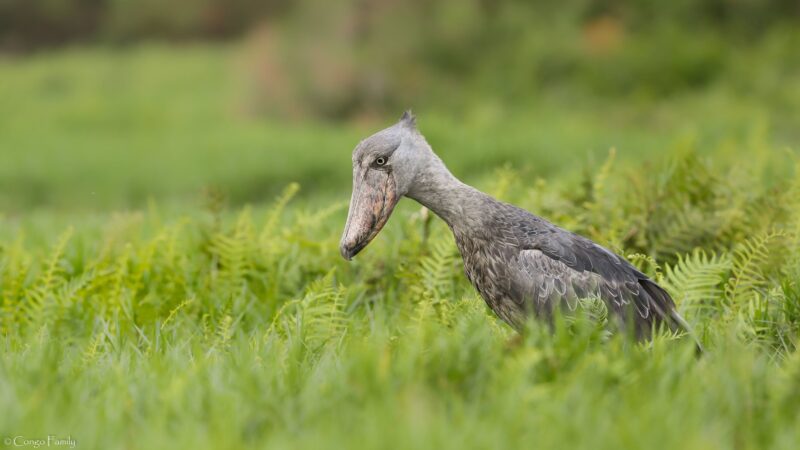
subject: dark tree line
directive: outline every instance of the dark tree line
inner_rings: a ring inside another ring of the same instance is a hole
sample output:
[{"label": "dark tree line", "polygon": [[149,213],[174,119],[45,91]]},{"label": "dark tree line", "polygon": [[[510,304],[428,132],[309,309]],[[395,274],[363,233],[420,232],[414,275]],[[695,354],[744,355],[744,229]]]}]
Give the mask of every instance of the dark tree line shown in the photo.
[{"label": "dark tree line", "polygon": [[[320,0],[130,0],[0,0],[0,49],[20,51],[80,42],[101,42],[122,43],[140,39],[193,39],[216,40],[236,36],[262,22],[290,17],[294,11],[314,9],[327,2]],[[624,21],[629,27],[646,29],[656,22],[669,21],[693,27],[713,27],[722,31],[751,36],[761,32],[775,22],[800,19],[800,2],[795,0],[672,0],[667,2],[616,0],[545,0],[533,1],[511,0],[472,0],[482,8],[487,23],[507,11],[534,16],[550,15],[573,20],[590,20],[595,16],[608,15]],[[402,3],[398,0],[344,0],[337,2],[341,7],[367,11]],[[431,2],[410,0],[411,21],[426,21]]]}]

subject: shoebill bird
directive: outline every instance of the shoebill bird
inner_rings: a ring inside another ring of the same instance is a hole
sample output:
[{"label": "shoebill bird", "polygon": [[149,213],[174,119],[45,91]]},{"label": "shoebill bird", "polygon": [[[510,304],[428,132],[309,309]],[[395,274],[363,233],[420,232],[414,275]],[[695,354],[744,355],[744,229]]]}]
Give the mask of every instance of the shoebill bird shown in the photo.
[{"label": "shoebill bird", "polygon": [[500,201],[462,182],[451,174],[417,129],[414,117],[407,111],[399,122],[361,141],[353,152],[353,190],[347,219],[340,245],[341,255],[348,261],[361,251],[382,229],[400,198],[405,196],[415,200],[432,211],[448,224],[464,262],[466,276],[494,313],[519,332],[530,315],[549,320],[556,309],[574,310],[581,298],[601,298],[614,321],[640,338],[648,338],[654,328],[665,326],[672,330],[688,330],[687,324],[676,312],[674,302],[666,291],[623,258],[593,241],[563,229],[523,209]]}]

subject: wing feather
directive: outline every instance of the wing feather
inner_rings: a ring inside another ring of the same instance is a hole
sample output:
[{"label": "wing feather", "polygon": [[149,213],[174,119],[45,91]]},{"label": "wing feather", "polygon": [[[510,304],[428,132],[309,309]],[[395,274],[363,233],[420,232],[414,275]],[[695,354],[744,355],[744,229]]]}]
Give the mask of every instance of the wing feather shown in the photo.
[{"label": "wing feather", "polygon": [[534,310],[544,312],[549,315],[554,309],[565,306],[570,310],[575,310],[580,298],[597,297],[604,301],[609,311],[624,322],[631,318],[637,335],[648,335],[654,325],[664,322],[674,328],[675,322],[671,319],[675,304],[666,292],[622,258],[602,247],[574,234],[573,243],[569,246],[562,235],[559,241],[552,241],[544,245],[534,245],[519,252],[516,265],[519,270],[512,279],[518,303],[535,301]]}]

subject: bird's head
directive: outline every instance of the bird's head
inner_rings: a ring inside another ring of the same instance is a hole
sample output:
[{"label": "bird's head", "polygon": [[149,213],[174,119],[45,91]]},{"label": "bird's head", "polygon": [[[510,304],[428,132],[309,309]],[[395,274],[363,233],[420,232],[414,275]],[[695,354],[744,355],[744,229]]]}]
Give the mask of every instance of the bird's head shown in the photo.
[{"label": "bird's head", "polygon": [[353,169],[353,187],[348,216],[340,244],[340,252],[345,259],[349,260],[365,247],[380,231],[387,221],[399,199],[412,188],[421,170],[435,157],[425,140],[417,130],[414,116],[407,110],[397,123],[361,141],[354,150],[352,159]]}]

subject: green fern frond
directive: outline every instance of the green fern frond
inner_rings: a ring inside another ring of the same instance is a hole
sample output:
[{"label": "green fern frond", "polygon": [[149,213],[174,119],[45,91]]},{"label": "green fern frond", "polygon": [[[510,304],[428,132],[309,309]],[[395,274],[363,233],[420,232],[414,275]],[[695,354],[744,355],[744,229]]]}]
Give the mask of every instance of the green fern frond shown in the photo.
[{"label": "green fern frond", "polygon": [[214,347],[224,349],[228,347],[230,341],[233,334],[233,319],[230,315],[226,314],[222,318],[217,326],[215,335],[216,337]]},{"label": "green fern frond", "polygon": [[670,257],[677,254],[683,254],[698,246],[702,246],[704,243],[713,242],[718,225],[717,218],[711,213],[687,205],[680,209],[672,211],[669,216],[658,223],[653,224],[648,239],[651,254]]},{"label": "green fern frond", "polygon": [[310,212],[304,211],[298,216],[296,225],[303,229],[315,229],[328,218],[339,211],[346,210],[348,206],[348,201],[339,201],[341,202],[336,202],[328,206],[317,211]]},{"label": "green fern frond", "polygon": [[110,306],[114,307],[120,305],[122,301],[123,291],[127,288],[129,269],[129,265],[131,254],[134,250],[132,244],[127,244],[123,252],[117,259],[108,300]]},{"label": "green fern frond", "polygon": [[46,260],[44,270],[36,283],[38,287],[46,291],[53,290],[59,283],[63,282],[64,278],[63,269],[60,264],[67,245],[73,233],[73,229],[70,227],[61,235],[49,256]]},{"label": "green fern frond", "polygon": [[421,271],[421,283],[420,288],[431,294],[432,298],[436,300],[452,300],[454,293],[454,275],[456,274],[457,260],[458,256],[455,250],[455,246],[445,238],[440,238],[432,241],[429,246],[430,253],[420,260],[419,268]]},{"label": "green fern frond", "polygon": [[727,254],[710,254],[700,249],[695,249],[693,253],[680,256],[674,265],[666,265],[662,285],[672,296],[680,310],[688,312],[692,316],[713,314],[724,298],[724,284],[732,267],[732,261]]},{"label": "green fern frond", "polygon": [[300,189],[300,185],[297,183],[290,183],[276,199],[268,211],[266,220],[259,237],[259,242],[262,242],[270,240],[276,228],[281,215],[283,212],[286,206],[296,195]]},{"label": "green fern frond", "polygon": [[91,340],[87,346],[83,350],[81,358],[85,365],[91,365],[97,358],[99,351],[99,349],[104,341],[105,337],[103,333],[97,333]]},{"label": "green fern frond", "polygon": [[232,296],[241,289],[252,269],[254,249],[251,243],[255,241],[250,209],[246,207],[238,217],[232,233],[226,233],[220,232],[211,237],[210,250],[215,260],[214,269],[215,281],[219,292],[228,297]]},{"label": "green fern frond", "polygon": [[731,276],[725,287],[725,296],[730,305],[735,308],[744,301],[752,299],[757,291],[765,288],[768,283],[768,264],[770,260],[770,248],[778,239],[783,237],[785,233],[781,231],[770,231],[744,241],[735,248],[733,254],[733,263]]},{"label": "green fern frond", "polygon": [[0,305],[0,333],[7,335],[19,325],[22,301],[26,287],[26,282],[31,271],[32,259],[23,249],[24,237],[20,234],[13,244],[4,249],[2,263],[0,270],[0,281],[1,285],[0,294],[2,301]]},{"label": "green fern frond", "polygon": [[627,254],[627,259],[635,266],[644,273],[645,273],[659,283],[663,276],[661,266],[652,256],[640,253]]},{"label": "green fern frond", "polygon": [[348,325],[342,301],[342,289],[330,287],[306,296],[302,304],[302,310],[304,333],[304,341],[307,347],[313,349],[319,348],[328,342],[343,335],[346,331]]},{"label": "green fern frond", "polygon": [[177,306],[171,310],[169,314],[165,319],[160,326],[161,330],[165,330],[164,329],[169,322],[170,323],[177,314],[179,310],[192,303],[195,299],[186,299]]},{"label": "green fern frond", "polygon": [[22,314],[20,318],[23,324],[30,326],[46,322],[49,317],[46,313],[52,311],[51,304],[55,302],[55,293],[67,280],[66,274],[62,265],[62,260],[68,242],[74,231],[69,227],[60,237],[45,261],[43,269],[32,286],[25,290],[21,307]]},{"label": "green fern frond", "polygon": [[310,285],[300,305],[302,318],[304,343],[311,348],[318,348],[330,339],[343,334],[347,324],[342,301],[342,288],[334,286],[333,277],[336,269],[332,269],[323,277],[317,280]]},{"label": "green fern frond", "polygon": [[324,276],[316,280],[309,285],[303,298],[290,301],[284,304],[277,312],[264,338],[276,334],[301,344],[304,349],[315,352],[330,342],[343,336],[348,328],[348,323],[343,300],[344,288],[334,286],[333,277],[335,270],[332,269]]}]

